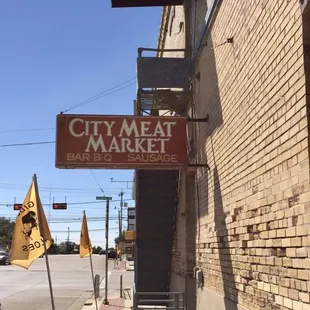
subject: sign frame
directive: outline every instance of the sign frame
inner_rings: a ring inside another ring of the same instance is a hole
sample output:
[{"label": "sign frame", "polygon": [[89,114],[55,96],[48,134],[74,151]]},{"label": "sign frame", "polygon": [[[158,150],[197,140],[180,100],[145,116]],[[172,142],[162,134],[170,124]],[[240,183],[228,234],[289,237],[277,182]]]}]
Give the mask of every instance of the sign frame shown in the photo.
[{"label": "sign frame", "polygon": [[178,116],[147,116],[80,114],[57,114],[56,139],[56,157],[55,164],[56,168],[65,169],[134,169],[179,170],[188,165],[189,160],[187,150],[187,118]]}]

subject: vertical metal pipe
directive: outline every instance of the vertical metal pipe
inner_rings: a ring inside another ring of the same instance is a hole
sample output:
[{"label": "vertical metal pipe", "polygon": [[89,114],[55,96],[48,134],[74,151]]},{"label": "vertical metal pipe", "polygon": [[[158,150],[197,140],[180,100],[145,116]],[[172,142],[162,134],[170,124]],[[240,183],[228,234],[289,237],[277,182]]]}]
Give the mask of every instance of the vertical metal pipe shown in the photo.
[{"label": "vertical metal pipe", "polygon": [[108,299],[108,247],[109,229],[109,200],[110,199],[106,200],[106,253],[105,270],[105,293],[104,304],[107,305],[109,304]]},{"label": "vertical metal pipe", "polygon": [[123,275],[120,275],[120,298],[123,298]]}]

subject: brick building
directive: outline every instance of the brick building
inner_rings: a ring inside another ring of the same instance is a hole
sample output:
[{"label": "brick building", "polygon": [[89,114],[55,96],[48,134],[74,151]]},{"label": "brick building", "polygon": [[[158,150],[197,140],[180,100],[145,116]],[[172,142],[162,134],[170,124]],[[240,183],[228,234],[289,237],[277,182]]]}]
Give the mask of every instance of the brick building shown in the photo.
[{"label": "brick building", "polygon": [[[161,23],[158,44],[159,49],[185,48],[184,52],[175,53],[159,52],[158,57],[190,56],[193,61],[191,84],[193,99],[188,106],[188,115],[198,118],[208,117],[207,123],[195,123],[189,126],[189,142],[191,140],[192,162],[209,164],[210,169],[198,168],[194,172],[185,169],[180,173],[178,202],[171,263],[170,290],[175,291],[185,291],[187,296],[187,309],[216,310],[227,309],[310,309],[310,194],[309,171],[309,133],[308,120],[310,100],[310,6],[306,0],[261,0],[239,1],[232,0],[218,1],[194,0],[185,2],[184,6],[164,7]],[[198,288],[194,277],[194,266],[203,272],[203,282]]]}]

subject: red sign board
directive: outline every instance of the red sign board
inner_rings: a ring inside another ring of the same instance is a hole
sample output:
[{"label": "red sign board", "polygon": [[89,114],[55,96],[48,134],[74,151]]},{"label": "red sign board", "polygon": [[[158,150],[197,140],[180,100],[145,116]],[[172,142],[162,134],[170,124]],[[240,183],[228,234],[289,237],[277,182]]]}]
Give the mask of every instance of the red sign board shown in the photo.
[{"label": "red sign board", "polygon": [[89,115],[73,115],[60,114],[57,117],[56,168],[106,168],[129,169],[178,169],[187,164],[188,159],[187,154],[187,142],[186,129],[187,119],[183,117],[123,116]]}]

